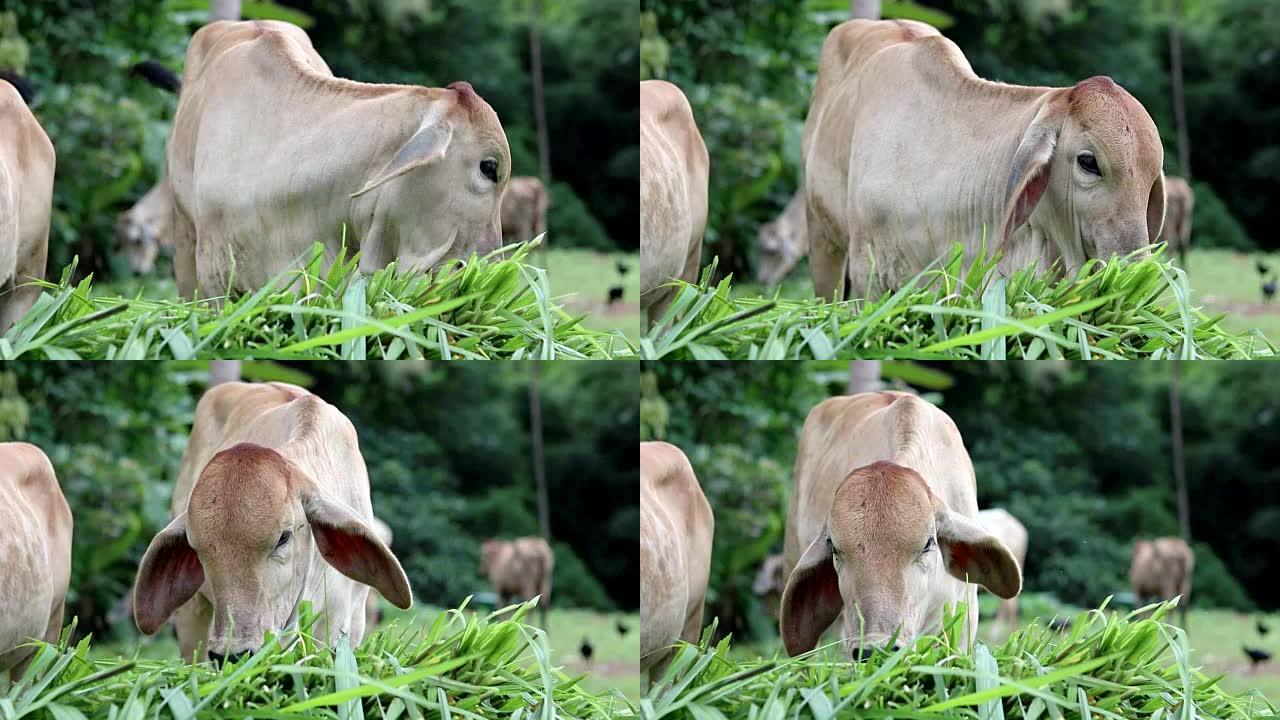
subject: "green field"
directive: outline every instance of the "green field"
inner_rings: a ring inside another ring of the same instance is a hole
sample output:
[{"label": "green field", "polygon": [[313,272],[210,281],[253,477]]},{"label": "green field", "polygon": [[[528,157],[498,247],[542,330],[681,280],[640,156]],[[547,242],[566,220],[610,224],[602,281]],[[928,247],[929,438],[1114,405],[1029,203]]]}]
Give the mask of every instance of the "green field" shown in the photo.
[{"label": "green field", "polygon": [[[569,676],[583,675],[582,687],[600,695],[616,689],[633,703],[638,702],[640,693],[639,676],[639,619],[637,614],[603,613],[586,610],[556,608],[549,611],[550,632],[547,639],[551,652],[550,664],[559,668]],[[176,660],[178,656],[177,641],[170,628],[150,638],[140,636],[133,640],[95,646],[90,656],[96,660],[107,660],[123,656],[159,660]],[[406,623],[418,627],[429,627],[442,609],[434,607],[416,607],[409,611],[401,611],[384,604],[383,626],[394,623],[398,626]],[[582,658],[581,647],[584,639],[589,640],[593,651],[590,663]],[[130,624],[117,627],[120,632],[132,633]],[[529,619],[535,626],[540,618],[535,612]],[[618,633],[619,623],[628,630],[625,635]]]},{"label": "green field", "polygon": [[[638,341],[640,326],[639,301],[639,255],[632,253],[598,253],[587,249],[549,249],[546,263],[552,291],[568,311],[575,314],[588,313],[584,326],[596,330],[620,329],[632,342]],[[620,285],[624,288],[622,301],[611,305],[607,302],[610,288]],[[544,261],[535,251],[532,262],[538,266]],[[617,270],[620,263],[628,267],[628,272],[621,276]]]},{"label": "green field", "polygon": [[1212,249],[1192,250],[1188,259],[1188,272],[1195,295],[1194,302],[1203,306],[1207,313],[1226,313],[1225,328],[1238,331],[1260,329],[1267,338],[1275,342],[1280,338],[1280,298],[1273,302],[1265,302],[1261,292],[1262,281],[1255,264],[1261,260],[1271,271],[1269,277],[1274,278],[1280,270],[1280,253],[1244,253],[1236,251]]}]

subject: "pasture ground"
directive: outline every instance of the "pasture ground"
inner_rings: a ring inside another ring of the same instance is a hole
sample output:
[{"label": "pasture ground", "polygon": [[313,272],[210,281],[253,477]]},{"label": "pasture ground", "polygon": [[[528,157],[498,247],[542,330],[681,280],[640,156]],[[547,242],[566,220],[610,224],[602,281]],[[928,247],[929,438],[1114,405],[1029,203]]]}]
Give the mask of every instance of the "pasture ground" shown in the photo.
[{"label": "pasture ground", "polygon": [[[581,685],[593,693],[604,693],[616,688],[633,703],[638,703],[640,695],[639,670],[639,615],[634,613],[603,613],[587,610],[554,608],[549,611],[551,664],[559,667],[569,676],[585,675]],[[139,636],[137,640],[94,645],[91,657],[101,660],[124,656],[159,660],[178,659],[177,640],[170,628],[151,638]],[[423,627],[429,626],[442,609],[423,605],[406,612],[384,605],[384,623],[400,617]],[[591,662],[585,661],[580,651],[583,638],[590,640],[593,649]],[[620,622],[629,631],[624,635],[619,634],[617,627]],[[539,617],[536,612],[530,617],[536,623]],[[129,633],[129,625],[120,629]]]},{"label": "pasture ground", "polygon": [[[1257,689],[1272,703],[1280,703],[1280,613],[1267,614],[1193,608],[1189,613],[1191,662],[1209,676],[1223,676],[1219,686],[1234,695]],[[1020,607],[1020,626],[1029,625],[1039,618],[1043,625],[1055,617],[1073,619],[1080,609],[1059,602],[1051,596],[1033,593],[1023,597]],[[996,604],[994,596],[980,592],[981,623],[979,629],[979,638],[989,645],[999,645],[1005,640],[994,626]],[[779,638],[771,641],[737,644],[732,647],[731,656],[740,660],[785,655]],[[1243,651],[1244,645],[1272,653],[1274,659],[1253,669]],[[1260,635],[1255,627],[1259,619],[1271,630],[1265,635]],[[827,653],[832,660],[840,656],[834,648]],[[1172,617],[1175,624],[1180,622],[1180,613],[1175,612]],[[1118,608],[1120,612],[1127,613],[1130,608]]]}]

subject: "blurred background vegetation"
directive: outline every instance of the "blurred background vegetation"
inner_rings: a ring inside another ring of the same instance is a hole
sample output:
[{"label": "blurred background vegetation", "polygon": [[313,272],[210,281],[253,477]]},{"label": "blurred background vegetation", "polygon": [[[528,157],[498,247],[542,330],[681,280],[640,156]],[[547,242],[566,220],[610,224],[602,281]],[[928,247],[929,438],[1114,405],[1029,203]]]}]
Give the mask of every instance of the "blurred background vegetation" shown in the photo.
[{"label": "blurred background vegetation", "polygon": [[[800,140],[823,39],[830,28],[850,17],[849,0],[796,0],[788,2],[742,3],[731,0],[641,0],[641,79],[664,78],[680,86],[688,96],[712,159],[706,259],[718,254],[720,272],[732,272],[741,284],[760,264],[755,242],[758,225],[775,218],[801,182]],[[1225,250],[1192,258],[1193,271],[1231,263],[1230,279],[1192,274],[1193,286],[1215,310],[1257,316],[1260,283],[1254,283],[1252,260],[1236,262],[1235,251],[1280,250],[1280,238],[1270,228],[1270,204],[1280,191],[1280,136],[1273,131],[1280,117],[1280,7],[1272,0],[1182,0],[1181,37],[1190,156],[1196,198],[1192,246]],[[1067,86],[1093,75],[1109,75],[1141,101],[1158,125],[1165,144],[1165,173],[1179,176],[1169,64],[1169,0],[917,0],[880,3],[883,17],[918,19],[935,25],[961,48],[979,76],[1013,84]],[[812,294],[802,262],[783,294]],[[1280,318],[1249,318],[1241,327],[1280,328]]]},{"label": "blurred background vegetation", "polygon": [[[1172,363],[1140,363],[1124,366],[1044,361],[1033,363],[883,363],[882,375],[896,385],[919,388],[955,420],[975,465],[980,507],[1005,507],[1025,524],[1030,537],[1025,573],[1025,593],[1045,593],[1072,607],[1096,607],[1108,596],[1127,592],[1131,546],[1135,538],[1179,534],[1170,449],[1168,390]],[[687,453],[717,518],[707,617],[719,617],[720,629],[740,639],[773,639],[775,622],[750,587],[764,555],[781,551],[797,439],[808,411],[827,396],[844,394],[851,374],[848,362],[831,362],[647,363],[642,376],[641,436],[673,442]],[[1193,608],[1280,609],[1280,587],[1274,582],[1275,558],[1280,549],[1280,420],[1274,399],[1280,396],[1280,377],[1265,363],[1182,363],[1181,392],[1192,535],[1197,556],[1191,596]]]},{"label": "blurred background vegetation", "polygon": [[[466,596],[490,590],[479,570],[479,543],[487,537],[508,538],[538,533],[529,423],[530,363],[403,363],[243,364],[244,379],[270,379],[301,383],[340,409],[356,426],[371,480],[374,511],[394,530],[393,548],[410,578],[418,604],[455,608]],[[68,616],[79,615],[79,632],[132,637],[132,619],[107,617],[132,584],[139,559],[156,531],[168,522],[171,494],[197,400],[210,381],[208,363],[136,363],[13,363],[0,366],[0,440],[24,440],[40,446],[50,456],[76,520]],[[638,368],[620,363],[542,363],[539,382],[555,562],[553,607],[633,612],[638,604],[637,418]]]},{"label": "blurred background vegetation", "polygon": [[[81,272],[127,276],[127,264],[111,250],[114,218],[150,189],[163,169],[164,146],[175,98],[127,74],[131,64],[151,58],[180,71],[189,35],[209,18],[207,0],[0,0],[0,66],[29,77],[38,94],[31,107],[58,149],[58,165],[49,267],[52,277],[78,253]],[[553,187],[548,223],[553,247],[634,252],[637,247],[638,102],[633,83],[638,50],[635,41],[639,10],[633,0],[545,0],[540,28]],[[529,70],[529,3],[525,0],[283,0],[279,3],[245,0],[242,11],[245,18],[281,18],[303,25],[337,75],[357,80],[441,86],[465,79],[496,109],[510,142],[515,175],[538,175],[537,145]]]}]

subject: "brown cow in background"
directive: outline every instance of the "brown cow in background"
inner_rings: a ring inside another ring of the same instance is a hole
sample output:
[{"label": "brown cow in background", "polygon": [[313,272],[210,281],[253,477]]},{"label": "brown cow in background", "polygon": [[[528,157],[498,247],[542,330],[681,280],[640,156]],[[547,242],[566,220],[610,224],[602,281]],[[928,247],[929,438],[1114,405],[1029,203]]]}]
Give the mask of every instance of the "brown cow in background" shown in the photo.
[{"label": "brown cow in background", "polygon": [[1135,603],[1140,606],[1151,600],[1168,600],[1181,595],[1179,605],[1181,609],[1182,623],[1185,630],[1191,583],[1194,567],[1194,553],[1184,540],[1174,537],[1162,537],[1149,541],[1139,540],[1135,542],[1130,573],[1130,579],[1135,597]]},{"label": "brown cow in background", "polygon": [[539,537],[522,537],[511,541],[485,540],[481,546],[481,571],[487,575],[498,598],[498,607],[504,607],[516,600],[528,600],[536,596],[541,596],[538,605],[544,630],[548,627],[547,618],[554,565],[554,553],[546,541]]},{"label": "brown cow in background", "polygon": [[1159,240],[1168,243],[1169,249],[1178,251],[1181,263],[1185,266],[1185,255],[1189,250],[1190,237],[1194,204],[1194,193],[1185,178],[1173,176],[1166,176],[1165,181],[1166,204],[1165,221]]},{"label": "brown cow in background", "polygon": [[516,242],[527,242],[546,232],[547,211],[550,206],[550,195],[538,177],[511,177],[501,203],[501,230],[504,238],[513,237]]},{"label": "brown cow in background", "polygon": [[760,598],[766,613],[777,618],[782,594],[785,588],[787,576],[783,554],[767,555],[760,565],[752,586],[752,592]]}]

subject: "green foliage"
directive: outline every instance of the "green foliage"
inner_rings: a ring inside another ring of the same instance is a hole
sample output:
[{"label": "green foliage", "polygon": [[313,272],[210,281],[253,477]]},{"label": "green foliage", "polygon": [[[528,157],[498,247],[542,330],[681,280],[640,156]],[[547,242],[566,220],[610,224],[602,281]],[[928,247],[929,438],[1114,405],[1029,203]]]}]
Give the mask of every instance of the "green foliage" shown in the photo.
[{"label": "green foliage", "polygon": [[1255,247],[1254,243],[1211,186],[1204,182],[1196,180],[1191,183],[1195,195],[1194,216],[1190,241],[1195,248],[1227,248],[1236,250],[1247,251]]},{"label": "green foliage", "polygon": [[74,285],[75,264],[65,269],[60,283],[41,283],[46,288],[28,314],[0,338],[0,359],[37,356],[51,359],[338,358],[342,359],[455,358],[609,358],[634,356],[631,344],[619,331],[603,332],[583,329],[581,316],[570,316],[552,299],[546,271],[523,263],[533,244],[505,247],[482,259],[476,257],[427,273],[401,272],[394,262],[368,276],[359,270],[359,253],[348,258],[344,251],[327,267],[326,247],[316,242],[297,270],[282,271],[258,291],[229,300],[218,298],[193,302],[94,296],[92,276]]},{"label": "green foliage", "polygon": [[635,717],[635,708],[617,692],[593,694],[551,663],[546,633],[522,623],[533,607],[523,605],[508,619],[464,613],[464,607],[442,613],[429,625],[401,620],[379,631],[354,650],[344,637],[332,648],[310,634],[318,618],[305,606],[296,636],[272,638],[253,656],[217,669],[208,661],[193,666],[177,658],[161,661],[131,658],[92,659],[89,638],[72,645],[68,631],[57,645],[42,645],[24,676],[9,686],[0,678],[0,701],[21,716],[80,717],[164,717],[238,718],[246,715],[282,717],[297,714],[346,718],[447,717],[537,718],[534,707],[544,708],[549,717],[596,719]]},{"label": "green foliage", "polygon": [[656,717],[676,720],[721,717],[734,720],[761,717],[837,717],[1008,718],[1181,717],[1176,709],[1183,708],[1187,716],[1236,720],[1275,716],[1276,708],[1257,692],[1234,697],[1192,665],[1186,632],[1160,622],[1172,609],[1164,604],[1148,619],[1117,615],[1102,608],[1077,616],[1065,636],[1038,624],[1018,630],[1003,645],[992,647],[979,643],[969,650],[961,649],[962,615],[949,615],[939,636],[922,638],[912,645],[856,663],[832,659],[833,652],[821,651],[798,657],[738,661],[731,657],[728,638],[713,646],[708,632],[699,645],[684,645],[644,701]]},{"label": "green foliage", "polygon": [[959,245],[941,267],[921,272],[896,291],[869,301],[830,302],[761,297],[733,298],[730,277],[713,286],[716,263],[705,270],[698,286],[672,280],[679,289],[672,303],[641,340],[641,355],[647,359],[792,359],[796,358],[1037,359],[1157,359],[1174,357],[1240,359],[1274,356],[1275,347],[1257,331],[1237,335],[1220,327],[1222,316],[1208,316],[1193,303],[1185,272],[1160,258],[1164,250],[1157,250],[1151,258],[1129,263],[1125,258],[1089,261],[1064,280],[1031,266],[1003,279],[996,269],[997,258],[979,257],[966,268]]},{"label": "green foliage", "polygon": [[608,252],[616,247],[607,234],[605,230],[592,214],[588,208],[568,184],[560,182],[553,182],[550,192],[554,202],[548,210],[547,226],[555,229],[555,233],[549,236],[550,241],[559,246],[560,237],[566,239],[566,246],[587,248],[603,252]]}]

